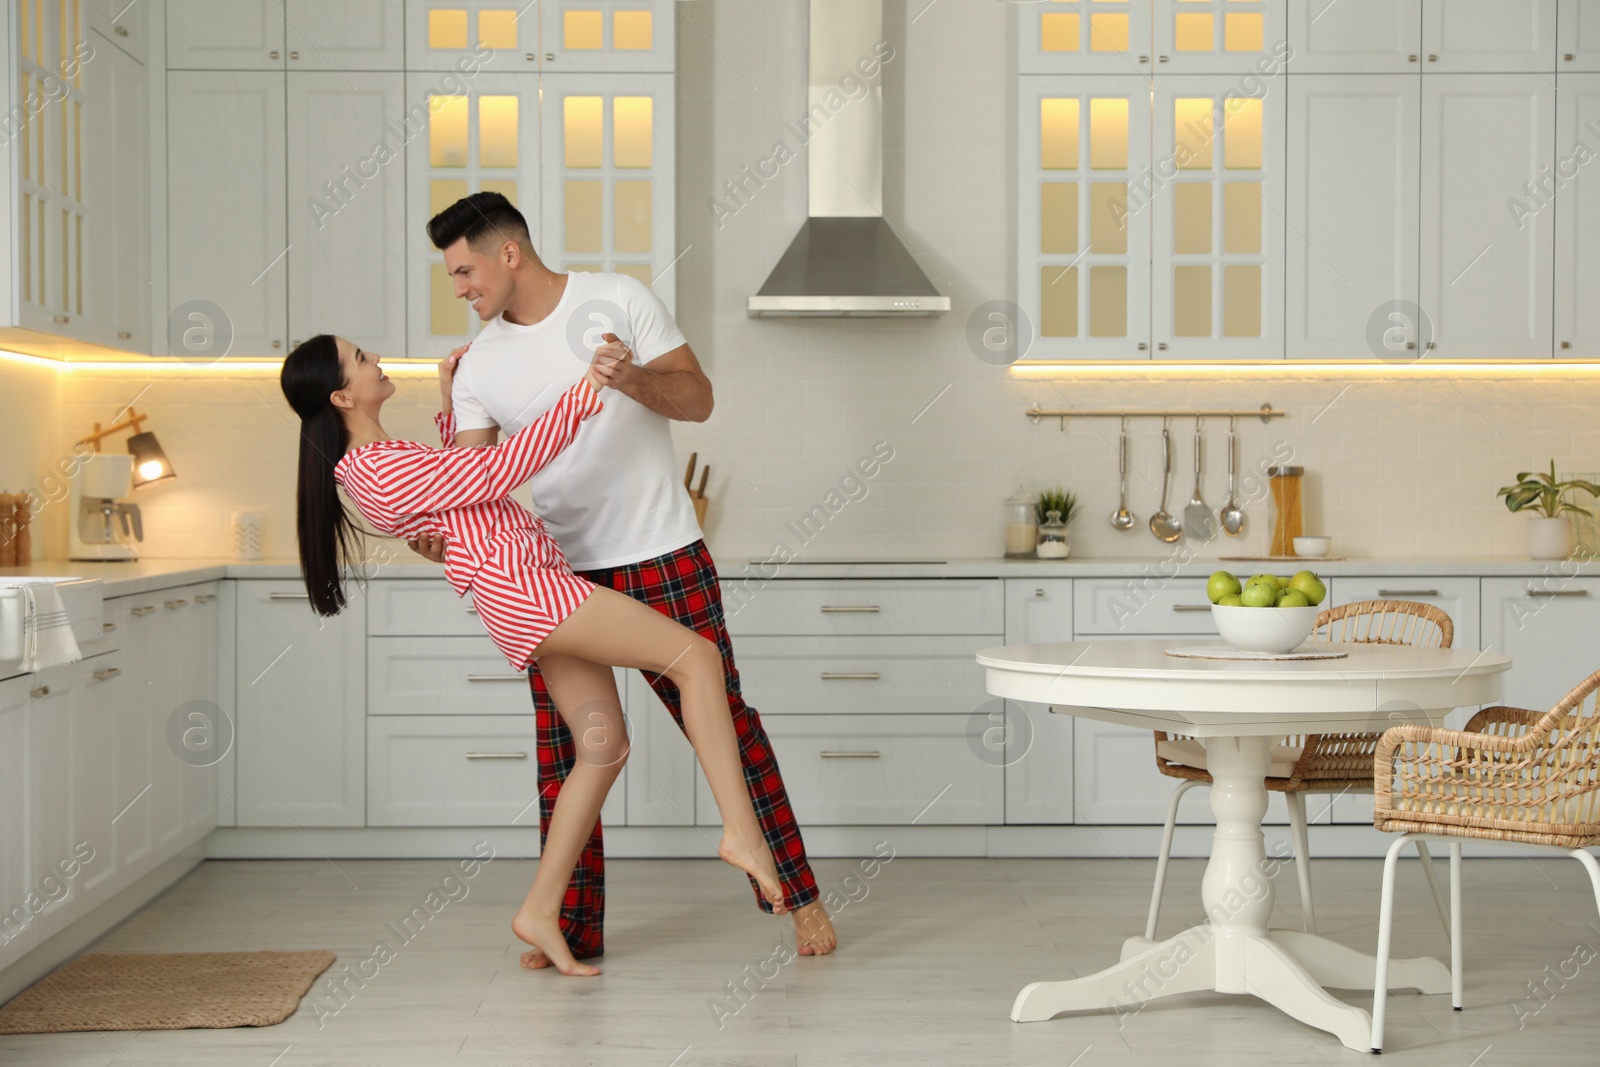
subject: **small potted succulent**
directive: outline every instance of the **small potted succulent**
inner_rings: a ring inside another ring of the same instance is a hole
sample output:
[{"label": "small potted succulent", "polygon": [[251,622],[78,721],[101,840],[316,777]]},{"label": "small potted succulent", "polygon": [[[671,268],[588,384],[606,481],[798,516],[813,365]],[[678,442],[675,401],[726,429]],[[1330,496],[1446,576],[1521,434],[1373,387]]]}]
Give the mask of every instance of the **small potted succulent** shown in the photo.
[{"label": "small potted succulent", "polygon": [[1035,506],[1039,522],[1037,538],[1036,555],[1040,558],[1061,559],[1069,556],[1068,526],[1080,507],[1076,495],[1059,486],[1040,493]]},{"label": "small potted succulent", "polygon": [[1590,510],[1563,498],[1571,491],[1580,490],[1589,494],[1592,499],[1600,496],[1600,486],[1584,480],[1558,481],[1552,459],[1549,472],[1519,472],[1516,484],[1500,488],[1496,496],[1504,498],[1508,510],[1514,513],[1530,509],[1536,516],[1530,518],[1527,533],[1527,547],[1531,559],[1568,559],[1573,549],[1573,534],[1569,514],[1590,514]]}]

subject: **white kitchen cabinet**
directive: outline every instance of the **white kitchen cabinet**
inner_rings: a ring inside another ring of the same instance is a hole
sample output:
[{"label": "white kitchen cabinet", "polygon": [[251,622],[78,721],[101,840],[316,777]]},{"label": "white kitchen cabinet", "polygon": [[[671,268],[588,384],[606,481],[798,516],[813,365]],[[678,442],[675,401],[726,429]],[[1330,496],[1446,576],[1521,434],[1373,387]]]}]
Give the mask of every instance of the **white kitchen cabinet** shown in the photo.
[{"label": "white kitchen cabinet", "polygon": [[[1515,210],[1522,216],[1555,213],[1555,357],[1565,359],[1594,359],[1600,356],[1600,302],[1593,299],[1600,282],[1600,182],[1588,154],[1576,150],[1583,144],[1591,155],[1600,145],[1592,131],[1600,128],[1600,73],[1568,74],[1564,66],[1557,85],[1556,157],[1552,179],[1556,189],[1553,206],[1548,194],[1514,197]],[[1600,10],[1589,21],[1600,21]]]},{"label": "white kitchen cabinet", "polygon": [[1557,0],[1471,0],[1465,4],[1456,0],[1424,0],[1423,19],[1424,73],[1551,72],[1556,71]]},{"label": "white kitchen cabinet", "polygon": [[335,332],[368,351],[397,356],[406,354],[406,236],[421,223],[406,219],[404,140],[394,132],[405,110],[403,73],[303,72],[295,70],[287,77],[288,328],[289,350],[318,333]]},{"label": "white kitchen cabinet", "polygon": [[539,6],[543,69],[547,72],[671,72],[675,67],[676,5],[668,0],[547,0]]},{"label": "white kitchen cabinet", "polygon": [[115,652],[94,656],[76,665],[78,675],[70,737],[70,777],[74,794],[70,838],[74,854],[83,846],[93,850],[94,859],[84,865],[75,882],[74,889],[91,908],[101,894],[111,892],[118,884],[119,871],[113,839],[115,818],[120,808],[114,797],[116,751],[114,745],[117,702],[127,691],[130,672]]},{"label": "white kitchen cabinet", "polygon": [[[206,362],[225,354],[218,349],[224,329],[232,336],[230,354],[259,357],[285,354],[287,257],[285,149],[285,75],[250,71],[173,71],[167,76],[169,252],[169,313],[186,319],[197,340],[187,350],[171,353]],[[158,353],[164,352],[164,339],[157,344]]]},{"label": "white kitchen cabinet", "polygon": [[1482,609],[1482,649],[1512,657],[1512,666],[1503,677],[1501,704],[1543,712],[1549,710],[1567,692],[1600,666],[1600,646],[1594,638],[1600,631],[1600,579],[1572,577],[1574,563],[1551,564],[1547,576],[1536,578],[1484,578],[1481,583]]},{"label": "white kitchen cabinet", "polygon": [[167,66],[169,70],[283,70],[286,65],[284,8],[275,0],[167,0],[166,13],[167,39]]},{"label": "white kitchen cabinet", "polygon": [[1114,74],[1145,73],[1152,69],[1151,4],[1146,0],[1057,0],[1046,5],[1015,5],[1019,20],[1019,71],[1024,74]]},{"label": "white kitchen cabinet", "polygon": [[404,29],[404,0],[339,0],[334,4],[323,0],[284,0],[282,10],[284,15],[288,69],[343,72],[370,71],[403,71],[405,58]]},{"label": "white kitchen cabinet", "polygon": [[1154,74],[1244,74],[1281,61],[1287,53],[1287,0],[1153,0]]},{"label": "white kitchen cabinet", "polygon": [[[528,715],[532,708],[528,674],[512,669],[488,636],[383,637],[373,635],[369,616],[368,661],[368,710],[372,715]],[[369,614],[376,606],[376,597],[369,598]]]},{"label": "white kitchen cabinet", "polygon": [[1288,79],[1286,295],[1286,353],[1290,359],[1345,359],[1375,356],[1398,363],[1419,357],[1416,313],[1420,227],[1420,158],[1421,78],[1402,74],[1299,74]]},{"label": "white kitchen cabinet", "polygon": [[[638,671],[628,672],[625,683],[625,703],[630,731],[630,756],[623,776],[626,786],[626,819],[628,826],[683,826],[695,824],[696,782],[700,771],[691,745],[660,699]],[[760,702],[753,702],[759,712]]]},{"label": "white kitchen cabinet", "polygon": [[1288,39],[1293,51],[1288,64],[1291,73],[1416,73],[1421,69],[1423,0],[1290,0],[1288,11]]},{"label": "white kitchen cabinet", "polygon": [[994,321],[998,349],[1032,342],[1027,349],[1015,349],[1015,359],[1150,359],[1152,188],[1134,181],[1148,175],[1151,162],[1149,79],[1138,76],[1079,78],[1053,76],[1019,78],[1018,129],[1020,192],[1018,211],[1018,301],[1023,323]]},{"label": "white kitchen cabinet", "polygon": [[150,137],[149,76],[141,61],[96,37],[96,57],[83,70],[88,101],[86,183],[85,317],[82,339],[120,349],[143,353],[151,351],[150,318],[152,271],[150,221]]},{"label": "white kitchen cabinet", "polygon": [[303,585],[297,582],[251,580],[238,582],[236,735],[238,748],[236,783],[238,826],[360,826],[364,823],[366,741],[365,598],[359,585],[346,585],[349,602],[340,615],[324,619],[312,612]]},{"label": "white kitchen cabinet", "polygon": [[[232,740],[231,711],[225,707],[220,688],[220,606],[215,582],[177,590],[176,621],[181,647],[177,710],[153,724],[166,742],[165,750],[173,757],[184,751],[175,768],[180,787],[181,843],[187,844],[201,839],[219,824],[218,763],[228,755]],[[180,718],[183,732],[174,741],[171,719]]]},{"label": "white kitchen cabinet", "polygon": [[37,941],[33,928],[33,905],[43,899],[34,895],[36,873],[29,847],[29,837],[34,818],[29,777],[30,754],[27,746],[30,694],[34,684],[31,674],[0,680],[0,810],[7,814],[0,822],[0,909],[0,969],[8,965],[26,952]]},{"label": "white kitchen cabinet", "polygon": [[1284,92],[1248,97],[1234,81],[1209,77],[1182,76],[1157,79],[1153,88],[1153,152],[1158,172],[1174,175],[1156,194],[1152,246],[1152,329],[1157,359],[1283,358],[1284,350],[1284,141],[1287,110]]},{"label": "white kitchen cabinet", "polygon": [[147,60],[150,3],[143,0],[85,0],[88,26],[101,34],[132,59],[142,64]]},{"label": "white kitchen cabinet", "polygon": [[1558,11],[1557,47],[1560,58],[1557,67],[1560,74],[1576,72],[1600,72],[1600,0],[1559,0]]},{"label": "white kitchen cabinet", "polygon": [[509,4],[502,0],[406,0],[406,69],[410,71],[459,71],[537,72],[540,26],[537,6]]},{"label": "white kitchen cabinet", "polygon": [[368,826],[474,826],[539,825],[538,786],[534,715],[515,716],[374,716],[368,723]]},{"label": "white kitchen cabinet", "polygon": [[[995,699],[984,704],[969,725],[969,741],[976,727],[980,727],[978,752],[1005,767],[1005,824],[1069,824],[1073,822],[1073,718],[1052,714],[1046,704]],[[1062,578],[1010,579],[1005,582],[1005,644],[1062,642],[1073,640],[1073,580]]]},{"label": "white kitchen cabinet", "polygon": [[[26,745],[29,756],[28,778],[30,795],[29,866],[41,879],[55,871],[57,863],[73,855],[73,835],[81,818],[78,807],[90,798],[80,791],[88,784],[79,777],[88,766],[74,754],[75,719],[78,713],[78,665],[70,664],[34,673],[30,693]],[[36,939],[42,943],[85,909],[80,885],[72,885],[63,897],[34,917]]]},{"label": "white kitchen cabinet", "polygon": [[475,336],[482,323],[469,304],[456,296],[440,250],[434,248],[425,229],[426,222],[449,205],[470,194],[485,191],[501,192],[524,215],[536,251],[554,269],[560,270],[540,236],[540,88],[535,74],[479,73],[455,93],[434,75],[408,74],[406,99],[426,126],[415,135],[406,153],[411,224],[406,227],[408,357],[438,359]]},{"label": "white kitchen cabinet", "polygon": [[155,677],[163,668],[159,658],[161,621],[158,594],[120,597],[107,602],[106,616],[114,627],[107,635],[117,650],[115,666],[123,669],[124,676],[117,678],[112,730],[114,753],[112,767],[112,845],[118,872],[115,881],[118,888],[132,882],[157,865],[153,793],[156,774],[164,767],[150,726],[156,705],[153,695]]},{"label": "white kitchen cabinet", "polygon": [[1446,360],[1548,358],[1552,351],[1553,268],[1555,212],[1547,210],[1521,218],[1507,207],[1554,162],[1555,88],[1548,74],[1505,74],[1489,78],[1472,75],[1441,75],[1423,79],[1421,307],[1431,318],[1435,340],[1428,356]]},{"label": "white kitchen cabinet", "polygon": [[675,76],[661,73],[613,73],[609,74],[550,74],[542,78],[543,128],[541,258],[554,270],[599,271],[629,274],[651,286],[670,311],[675,305],[676,273],[666,269],[677,259],[675,181]]}]

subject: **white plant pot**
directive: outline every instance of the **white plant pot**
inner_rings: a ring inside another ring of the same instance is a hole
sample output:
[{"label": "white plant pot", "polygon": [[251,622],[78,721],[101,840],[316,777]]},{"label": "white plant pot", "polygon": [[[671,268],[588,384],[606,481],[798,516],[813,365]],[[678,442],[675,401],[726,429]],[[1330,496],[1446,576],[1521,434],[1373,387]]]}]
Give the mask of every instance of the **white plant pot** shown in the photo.
[{"label": "white plant pot", "polygon": [[1571,555],[1574,545],[1572,525],[1567,515],[1553,518],[1539,517],[1529,519],[1527,529],[1527,548],[1530,558],[1541,560],[1563,560]]}]

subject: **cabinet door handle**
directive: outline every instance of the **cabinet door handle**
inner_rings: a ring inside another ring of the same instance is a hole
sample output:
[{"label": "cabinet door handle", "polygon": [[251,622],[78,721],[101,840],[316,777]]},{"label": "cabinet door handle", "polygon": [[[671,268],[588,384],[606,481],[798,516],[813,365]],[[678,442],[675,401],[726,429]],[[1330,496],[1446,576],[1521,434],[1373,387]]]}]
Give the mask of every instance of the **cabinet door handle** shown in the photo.
[{"label": "cabinet door handle", "polygon": [[826,681],[833,680],[881,680],[880,672],[829,672],[825,671],[820,674],[821,679]]},{"label": "cabinet door handle", "polygon": [[213,594],[197,594],[194,598],[195,602],[199,604],[207,603],[215,598]]},{"label": "cabinet door handle", "polygon": [[879,751],[831,751],[825,750],[820,753],[822,759],[877,759],[881,756]]},{"label": "cabinet door handle", "polygon": [[1394,597],[1438,597],[1440,594],[1438,589],[1390,590],[1380,588],[1376,591],[1376,595],[1383,598]]},{"label": "cabinet door handle", "polygon": [[474,606],[468,606],[465,610],[468,614],[472,614],[474,615],[478,614],[478,609]]},{"label": "cabinet door handle", "polygon": [[1419,56],[1416,54],[1408,54],[1408,62],[1414,63],[1419,61]]},{"label": "cabinet door handle", "polygon": [[187,599],[177,599],[175,600],[165,602],[165,607],[169,610],[173,610],[179,607],[185,606],[189,603]]},{"label": "cabinet door handle", "polygon": [[30,690],[30,697],[34,699],[39,699],[48,696],[50,692],[50,686],[45,685]]},{"label": "cabinet door handle", "polygon": [[102,624],[102,632],[109,632],[114,631],[118,628],[115,622],[106,622]]},{"label": "cabinet door handle", "polygon": [[824,613],[880,613],[881,607],[874,605],[857,606],[839,605],[824,605],[819,609]]},{"label": "cabinet door handle", "polygon": [[525,683],[529,680],[526,675],[483,675],[469,674],[467,678],[468,683],[520,682]]},{"label": "cabinet door handle", "polygon": [[1588,589],[1565,590],[1540,590],[1528,589],[1525,594],[1530,598],[1545,599],[1563,597],[1587,597],[1591,594]]},{"label": "cabinet door handle", "polygon": [[140,606],[130,609],[130,613],[135,616],[140,617],[153,613],[158,609],[152,606]]},{"label": "cabinet door handle", "polygon": [[1041,588],[1036,588],[1033,595],[1037,598],[1044,598],[1046,595],[1045,590]]},{"label": "cabinet door handle", "polygon": [[1429,54],[1427,58],[1429,62],[1438,62],[1438,54]]},{"label": "cabinet door handle", "polygon": [[92,675],[95,680],[100,681],[104,681],[119,676],[121,672],[120,668],[111,667],[95,670]]},{"label": "cabinet door handle", "polygon": [[279,51],[273,50],[269,52],[269,58],[275,60],[279,58]]},{"label": "cabinet door handle", "polygon": [[269,594],[269,599],[273,601],[294,601],[309,600],[309,593],[294,593],[274,592]]},{"label": "cabinet door handle", "polygon": [[1211,605],[1180,604],[1174,604],[1171,609],[1175,612],[1211,612]]},{"label": "cabinet door handle", "polygon": [[131,340],[132,336],[131,332],[122,330],[118,330],[115,335],[122,340]]},{"label": "cabinet door handle", "polygon": [[469,760],[527,760],[527,752],[467,752],[464,757]]},{"label": "cabinet door handle", "polygon": [[69,315],[57,314],[52,316],[53,321],[59,324],[65,324],[71,321]]},{"label": "cabinet door handle", "polygon": [[129,36],[129,31],[123,25],[114,25],[114,31],[115,35],[121,37],[125,37]]}]

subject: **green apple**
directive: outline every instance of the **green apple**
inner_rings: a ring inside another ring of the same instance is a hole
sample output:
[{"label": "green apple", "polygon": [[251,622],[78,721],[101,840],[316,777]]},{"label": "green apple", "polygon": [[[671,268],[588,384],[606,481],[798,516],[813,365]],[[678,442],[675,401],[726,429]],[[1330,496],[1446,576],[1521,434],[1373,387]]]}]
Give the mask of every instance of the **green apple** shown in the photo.
[{"label": "green apple", "polygon": [[1241,590],[1241,585],[1237,577],[1225,570],[1219,570],[1211,575],[1208,580],[1206,589],[1209,600],[1214,604],[1221,602],[1223,597],[1238,594]]},{"label": "green apple", "polygon": [[1274,580],[1277,588],[1280,592],[1287,590],[1290,586],[1291,578],[1288,576],[1283,576],[1274,576]]},{"label": "green apple", "polygon": [[1240,594],[1230,594],[1222,597],[1216,602],[1222,606],[1244,606]]},{"label": "green apple", "polygon": [[1257,608],[1274,606],[1277,598],[1275,583],[1261,583],[1257,582],[1246,586],[1239,595],[1242,606]]},{"label": "green apple", "polygon": [[1276,589],[1276,577],[1269,574],[1258,574],[1250,578],[1245,584],[1247,586],[1257,584],[1265,584]]},{"label": "green apple", "polygon": [[1296,573],[1290,580],[1290,588],[1300,592],[1306,599],[1311,606],[1317,606],[1325,599],[1327,592],[1326,586],[1315,573],[1309,570],[1303,570]]},{"label": "green apple", "polygon": [[1291,589],[1279,594],[1275,606],[1282,608],[1311,606],[1309,601],[1305,595],[1297,590]]}]

